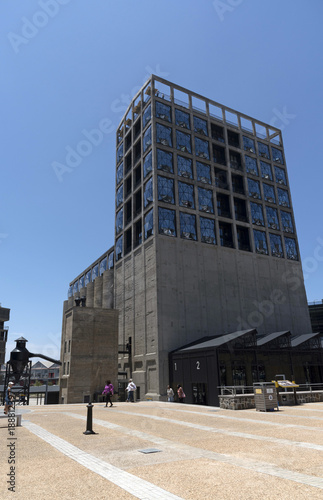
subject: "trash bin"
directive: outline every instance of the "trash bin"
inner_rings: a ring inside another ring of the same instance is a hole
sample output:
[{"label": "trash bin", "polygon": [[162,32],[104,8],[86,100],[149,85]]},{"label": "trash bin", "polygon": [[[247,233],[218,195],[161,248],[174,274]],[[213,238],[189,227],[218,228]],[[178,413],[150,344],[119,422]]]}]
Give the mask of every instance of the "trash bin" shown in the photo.
[{"label": "trash bin", "polygon": [[265,382],[261,383],[253,383],[254,393],[255,405],[257,411],[273,411],[275,408],[279,410],[275,385],[275,383],[271,382]]}]

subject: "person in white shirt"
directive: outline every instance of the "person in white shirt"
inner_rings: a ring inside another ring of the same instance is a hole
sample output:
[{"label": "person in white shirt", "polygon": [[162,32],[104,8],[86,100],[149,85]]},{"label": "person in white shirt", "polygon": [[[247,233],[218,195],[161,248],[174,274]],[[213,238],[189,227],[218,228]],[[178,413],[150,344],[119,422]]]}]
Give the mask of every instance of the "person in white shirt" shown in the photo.
[{"label": "person in white shirt", "polygon": [[167,396],[168,402],[173,402],[174,400],[174,392],[172,388],[168,385],[167,388]]},{"label": "person in white shirt", "polygon": [[126,390],[128,393],[127,402],[134,402],[134,391],[136,390],[136,386],[132,379],[129,379],[129,382],[127,387]]}]

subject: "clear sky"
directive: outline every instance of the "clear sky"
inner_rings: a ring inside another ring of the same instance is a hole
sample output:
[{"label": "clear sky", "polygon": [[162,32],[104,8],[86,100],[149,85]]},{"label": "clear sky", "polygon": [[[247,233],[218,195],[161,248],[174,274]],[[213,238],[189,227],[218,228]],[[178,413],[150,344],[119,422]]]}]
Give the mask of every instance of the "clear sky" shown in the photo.
[{"label": "clear sky", "polygon": [[[322,159],[319,153],[322,142],[322,32],[323,2],[318,0],[164,0],[159,2],[148,0],[26,0],[18,2],[2,0],[0,8],[1,58],[0,94],[1,104],[0,282],[0,303],[11,310],[7,359],[17,337],[22,335],[29,340],[28,350],[59,357],[63,301],[67,298],[68,283],[114,243],[115,130],[132,97],[151,73],[155,74],[253,117],[282,129],[308,301],[323,299]],[[62,172],[60,165],[66,165],[66,155],[86,138],[87,132],[101,127],[103,131],[92,151],[78,160],[73,168]]]}]

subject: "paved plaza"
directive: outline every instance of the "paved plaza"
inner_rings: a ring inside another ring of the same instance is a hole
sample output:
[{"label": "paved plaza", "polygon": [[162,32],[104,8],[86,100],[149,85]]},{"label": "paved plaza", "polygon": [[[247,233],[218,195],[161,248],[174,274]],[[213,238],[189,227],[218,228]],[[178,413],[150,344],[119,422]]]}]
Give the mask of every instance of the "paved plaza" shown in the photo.
[{"label": "paved plaza", "polygon": [[[93,405],[93,435],[85,435],[87,409],[85,404],[17,407],[16,412],[22,412],[22,426],[9,431],[6,419],[0,419],[1,498],[28,499],[135,499],[153,500],[192,499],[250,500],[257,499],[323,499],[323,403],[281,408],[279,412],[258,412],[254,410],[233,411],[185,404],[144,401],[135,403],[114,403],[114,407],[106,409],[103,403]],[[8,491],[10,472],[14,491]],[[10,457],[14,459],[14,465],[9,465]]]}]

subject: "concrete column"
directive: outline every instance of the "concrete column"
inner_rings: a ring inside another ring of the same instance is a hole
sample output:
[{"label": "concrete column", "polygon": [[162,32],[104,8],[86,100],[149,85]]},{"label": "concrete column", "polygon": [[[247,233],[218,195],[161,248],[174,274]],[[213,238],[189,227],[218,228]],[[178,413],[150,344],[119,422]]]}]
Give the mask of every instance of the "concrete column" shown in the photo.
[{"label": "concrete column", "polygon": [[87,284],[87,293],[86,306],[89,307],[94,307],[94,283],[92,282]]},{"label": "concrete column", "polygon": [[102,307],[105,308],[109,309],[113,309],[114,303],[114,272],[111,268],[111,270],[107,270],[102,274],[103,280],[102,302]]},{"label": "concrete column", "polygon": [[99,276],[95,279],[94,284],[94,307],[102,307],[102,287],[103,281],[102,276]]}]

